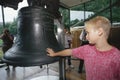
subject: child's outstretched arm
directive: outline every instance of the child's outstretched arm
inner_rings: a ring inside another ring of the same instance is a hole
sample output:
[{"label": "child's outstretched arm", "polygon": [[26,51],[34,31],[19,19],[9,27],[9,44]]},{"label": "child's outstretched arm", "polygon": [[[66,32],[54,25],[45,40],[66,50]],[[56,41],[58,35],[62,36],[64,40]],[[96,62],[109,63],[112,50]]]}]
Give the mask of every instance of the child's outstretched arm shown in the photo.
[{"label": "child's outstretched arm", "polygon": [[47,51],[48,52],[48,56],[54,57],[55,56],[71,56],[72,54],[72,50],[70,49],[66,49],[58,52],[54,52],[51,48],[47,48],[46,52]]}]

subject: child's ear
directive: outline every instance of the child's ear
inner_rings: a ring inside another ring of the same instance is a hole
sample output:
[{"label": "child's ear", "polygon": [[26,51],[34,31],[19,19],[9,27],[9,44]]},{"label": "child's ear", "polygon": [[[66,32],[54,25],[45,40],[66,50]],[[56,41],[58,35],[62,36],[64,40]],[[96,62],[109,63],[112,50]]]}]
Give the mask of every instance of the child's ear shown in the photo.
[{"label": "child's ear", "polygon": [[101,28],[98,29],[98,34],[99,36],[103,35],[103,29]]}]

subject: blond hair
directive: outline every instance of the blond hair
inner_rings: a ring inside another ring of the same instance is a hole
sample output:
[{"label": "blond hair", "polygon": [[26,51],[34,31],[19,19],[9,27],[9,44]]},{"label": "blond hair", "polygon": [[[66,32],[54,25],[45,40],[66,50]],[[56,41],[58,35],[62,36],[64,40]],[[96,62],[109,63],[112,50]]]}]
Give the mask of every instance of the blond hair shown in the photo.
[{"label": "blond hair", "polygon": [[98,16],[90,20],[85,22],[85,25],[89,25],[89,24],[94,26],[92,27],[99,28],[103,28],[104,32],[105,31],[107,39],[108,38],[111,26],[111,25],[110,21],[106,18],[102,16]]}]

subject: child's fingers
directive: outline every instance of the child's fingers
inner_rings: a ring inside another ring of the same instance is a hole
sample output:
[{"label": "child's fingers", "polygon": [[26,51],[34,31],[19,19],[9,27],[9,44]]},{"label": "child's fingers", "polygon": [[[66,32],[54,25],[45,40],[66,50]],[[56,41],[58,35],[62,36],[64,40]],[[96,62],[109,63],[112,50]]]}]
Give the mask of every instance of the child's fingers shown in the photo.
[{"label": "child's fingers", "polygon": [[47,54],[47,56],[50,56],[50,54]]}]

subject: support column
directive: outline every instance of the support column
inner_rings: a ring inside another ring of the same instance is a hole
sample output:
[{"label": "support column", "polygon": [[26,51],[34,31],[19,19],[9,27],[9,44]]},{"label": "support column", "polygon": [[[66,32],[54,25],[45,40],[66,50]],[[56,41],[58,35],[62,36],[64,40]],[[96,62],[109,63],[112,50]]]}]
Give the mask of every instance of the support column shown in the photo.
[{"label": "support column", "polygon": [[4,10],[3,6],[1,6],[2,14],[3,24],[3,28],[5,28],[5,23],[4,14]]},{"label": "support column", "polygon": [[59,80],[66,80],[66,76],[65,65],[65,58],[63,56],[59,61]]}]

